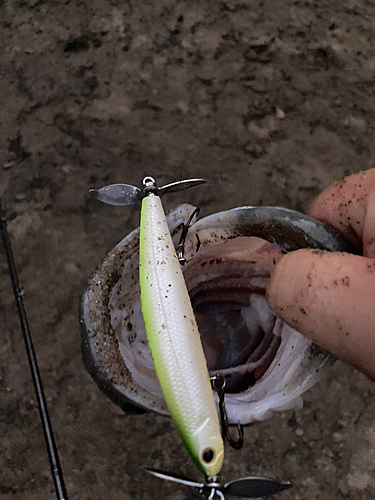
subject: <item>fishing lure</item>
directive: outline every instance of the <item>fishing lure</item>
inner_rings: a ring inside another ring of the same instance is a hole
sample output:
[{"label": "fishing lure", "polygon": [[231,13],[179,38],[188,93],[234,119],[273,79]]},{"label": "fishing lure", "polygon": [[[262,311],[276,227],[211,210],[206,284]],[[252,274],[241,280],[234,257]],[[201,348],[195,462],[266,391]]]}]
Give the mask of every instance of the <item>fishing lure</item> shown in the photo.
[{"label": "fishing lure", "polygon": [[[242,478],[223,485],[218,482],[218,476],[224,459],[224,449],[220,426],[205,359],[195,318],[180,266],[183,261],[183,251],[177,256],[166,220],[160,197],[164,193],[183,190],[207,182],[202,179],[180,181],[157,189],[155,180],[151,177],[146,177],[143,181],[143,192],[136,187],[124,184],[115,184],[96,190],[90,190],[91,195],[102,202],[119,206],[130,205],[141,201],[141,212],[139,254],[140,282],[142,311],[148,340],[157,374],[169,411],[183,443],[197,466],[206,475],[206,483],[197,483],[181,477],[154,470],[146,469],[151,475],[196,488],[212,500],[216,495],[223,499],[224,493],[249,498],[256,498],[272,494],[290,487],[290,482],[282,483],[267,478],[255,477]],[[238,445],[229,436],[225,418],[223,398],[223,383],[219,384],[215,378],[214,387],[219,393],[221,420],[224,425],[224,431],[233,446],[239,448],[242,443],[241,426]]]},{"label": "fishing lure", "polygon": [[[149,344],[158,378],[170,413],[183,443],[197,466],[208,478],[216,476],[220,472],[224,455],[224,449],[220,426],[205,359],[195,318],[179,262],[166,220],[159,193],[169,191],[174,188],[187,188],[206,181],[199,179],[180,183],[157,190],[154,178],[147,177],[143,180],[144,194],[141,205],[140,240],[140,281],[142,312]],[[118,186],[90,192],[98,199],[107,203],[132,203],[141,196],[136,187]]]},{"label": "fishing lure", "polygon": [[142,311],[149,343],[157,375],[170,413],[181,438],[196,465],[209,477],[215,476],[220,472],[224,455],[224,449],[220,426],[205,359],[195,318],[181,269],[167,224],[160,198],[153,190],[155,185],[153,179],[145,178],[144,185],[147,194],[142,201],[140,229],[140,283]]}]

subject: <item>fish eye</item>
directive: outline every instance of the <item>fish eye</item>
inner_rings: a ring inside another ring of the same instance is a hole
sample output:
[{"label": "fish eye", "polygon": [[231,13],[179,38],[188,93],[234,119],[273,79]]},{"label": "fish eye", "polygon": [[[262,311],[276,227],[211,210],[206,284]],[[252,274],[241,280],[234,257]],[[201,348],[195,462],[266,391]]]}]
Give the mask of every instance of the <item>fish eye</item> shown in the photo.
[{"label": "fish eye", "polygon": [[215,454],[213,450],[209,448],[206,448],[202,453],[202,458],[205,463],[209,463],[212,462],[215,456]]}]

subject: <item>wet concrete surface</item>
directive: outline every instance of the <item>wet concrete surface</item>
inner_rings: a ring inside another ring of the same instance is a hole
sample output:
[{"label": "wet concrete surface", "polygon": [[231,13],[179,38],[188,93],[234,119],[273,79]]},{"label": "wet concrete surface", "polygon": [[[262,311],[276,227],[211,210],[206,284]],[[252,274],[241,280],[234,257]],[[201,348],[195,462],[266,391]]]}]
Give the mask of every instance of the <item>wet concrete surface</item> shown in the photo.
[{"label": "wet concrete surface", "polygon": [[[372,2],[281,1],[157,2],[49,2],[29,0],[0,2],[1,90],[0,186],[34,340],[70,498],[79,500],[160,498],[181,500],[194,497],[193,493],[145,475],[141,468],[147,465],[199,478],[169,419],[147,414],[139,416],[127,415],[102,395],[82,365],[77,307],[85,282],[110,249],[139,222],[137,210],[99,205],[88,196],[88,189],[119,181],[139,185],[144,175],[153,175],[161,184],[182,178],[206,176],[210,187],[172,195],[164,201],[167,209],[186,201],[201,207],[202,216],[241,205],[278,205],[303,211],[323,188],[344,175],[373,166],[375,101],[373,91],[375,52],[373,47],[375,6]],[[374,385],[363,376],[338,362],[327,378],[307,393],[303,410],[287,411],[246,429],[246,445],[239,453],[228,449],[223,469],[223,480],[270,470],[293,481],[294,488],[275,497],[287,500],[363,500],[375,497],[375,464]],[[53,488],[36,404],[10,285],[3,247],[0,251],[2,334],[0,349],[1,412],[0,499],[36,500],[53,499]]]}]

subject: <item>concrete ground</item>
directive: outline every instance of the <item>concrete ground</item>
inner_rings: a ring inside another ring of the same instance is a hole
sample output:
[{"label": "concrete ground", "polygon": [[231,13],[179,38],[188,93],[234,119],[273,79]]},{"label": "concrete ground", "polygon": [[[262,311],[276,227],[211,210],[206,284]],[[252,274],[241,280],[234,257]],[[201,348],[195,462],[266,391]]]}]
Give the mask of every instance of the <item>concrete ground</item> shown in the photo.
[{"label": "concrete ground", "polygon": [[[94,0],[90,2],[27,0],[0,1],[1,91],[0,186],[34,340],[70,500],[185,499],[196,497],[189,491],[144,475],[142,466],[157,467],[199,478],[169,419],[147,414],[139,416],[126,415],[100,393],[81,362],[77,305],[85,283],[108,250],[139,223],[137,211],[100,205],[89,197],[88,189],[121,181],[139,185],[144,175],[153,175],[162,184],[183,178],[206,176],[211,186],[169,196],[165,204],[170,208],[185,200],[202,208],[202,216],[241,205],[278,205],[302,211],[324,187],[345,175],[374,165],[374,135],[375,3],[352,0],[304,0],[142,1]],[[327,378],[307,393],[303,410],[285,412],[246,430],[246,444],[240,452],[228,450],[223,470],[223,481],[269,469],[292,480],[294,488],[275,497],[285,500],[367,500],[375,497],[375,384],[338,362]],[[1,246],[0,265],[1,280],[0,407],[0,498],[4,500],[48,500],[54,495],[38,413],[10,285],[4,251]]]}]

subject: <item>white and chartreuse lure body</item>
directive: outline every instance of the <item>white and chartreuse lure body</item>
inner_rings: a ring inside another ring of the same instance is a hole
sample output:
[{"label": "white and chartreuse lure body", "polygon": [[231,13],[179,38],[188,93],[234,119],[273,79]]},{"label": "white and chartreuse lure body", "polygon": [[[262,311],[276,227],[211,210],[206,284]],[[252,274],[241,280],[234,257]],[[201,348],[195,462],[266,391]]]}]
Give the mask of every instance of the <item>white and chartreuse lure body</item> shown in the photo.
[{"label": "white and chartreuse lure body", "polygon": [[160,197],[152,194],[143,198],[142,202],[140,232],[140,282],[142,311],[148,339],[157,375],[171,416],[183,442],[197,466],[209,477],[217,476],[221,468],[224,455],[224,449],[219,422],[199,333],[185,282],[166,221]]}]

